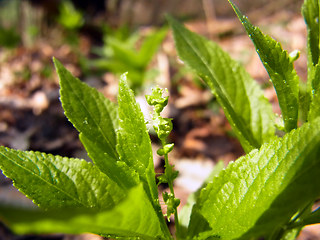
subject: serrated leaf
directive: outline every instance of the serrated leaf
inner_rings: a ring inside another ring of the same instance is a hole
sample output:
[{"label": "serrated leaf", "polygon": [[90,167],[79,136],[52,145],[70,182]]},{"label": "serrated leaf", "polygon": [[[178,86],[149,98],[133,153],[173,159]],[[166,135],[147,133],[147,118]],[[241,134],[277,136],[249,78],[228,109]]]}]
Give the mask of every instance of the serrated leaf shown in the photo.
[{"label": "serrated leaf", "polygon": [[263,145],[259,151],[255,150],[231,164],[220,173],[218,177],[203,190],[193,210],[189,227],[189,235],[198,239],[205,239],[210,236],[218,236],[222,239],[247,239],[265,236],[286,225],[295,214],[319,196],[320,192],[319,186],[320,182],[319,174],[320,170],[319,154],[320,140],[320,118],[316,118],[313,122],[307,123],[298,129],[287,134],[282,138]]},{"label": "serrated leaf", "polygon": [[126,75],[122,75],[120,79],[118,100],[119,108],[118,110],[119,114],[119,126],[117,138],[117,148],[121,161],[125,162],[130,168],[135,170],[139,174],[140,178],[147,186],[146,190],[149,195],[151,202],[158,198],[158,194],[156,185],[151,144],[150,138],[146,126],[144,116],[141,111],[140,107],[136,101],[133,92],[129,87],[126,79]]},{"label": "serrated leaf", "polygon": [[242,145],[247,152],[255,148],[259,148],[261,144],[270,140],[274,135],[275,131],[271,106],[264,96],[258,84],[254,81],[240,64],[235,61],[216,44],[186,29],[180,23],[169,17],[169,21],[173,31],[176,47],[180,58],[188,65],[205,81],[217,98],[224,111],[226,116]]},{"label": "serrated leaf", "polygon": [[87,151],[89,156],[98,167],[103,172],[120,185],[127,188],[136,184],[135,180],[129,177],[134,174],[127,175],[125,171],[116,164],[119,158],[116,148],[116,135],[115,130],[117,127],[117,107],[111,101],[107,99],[99,92],[95,89],[90,87],[73,76],[58,60],[54,59],[55,66],[60,79],[60,92],[62,105],[65,111],[65,114],[75,127],[80,133],[80,139]]},{"label": "serrated leaf", "polygon": [[290,58],[288,52],[282,49],[281,44],[270,37],[270,36],[263,34],[259,28],[252,25],[246,16],[244,16],[233,2],[229,0],[229,1],[238,17],[255,46],[257,52],[270,77],[275,89],[277,93],[279,103],[283,116],[286,133],[297,127],[298,116],[299,90],[299,78],[293,66],[293,62]]},{"label": "serrated leaf", "polygon": [[53,211],[46,211],[11,208],[7,206],[0,206],[0,213],[1,219],[5,221],[16,233],[21,234],[36,233],[40,234],[49,233],[53,233],[78,234],[86,232],[95,233],[104,236],[115,237],[118,239],[144,239],[148,240],[161,239],[170,239],[170,235],[168,231],[162,231],[159,220],[141,185],[139,185],[130,189],[128,196],[116,206],[111,209],[99,211],[85,211],[77,209],[65,209],[62,211],[57,210]]},{"label": "serrated leaf", "polygon": [[149,200],[153,206],[156,213],[161,223],[162,229],[167,229],[163,231],[168,231],[160,208],[158,197],[158,191],[155,179],[155,174],[153,161],[153,157],[150,138],[146,126],[144,116],[138,104],[135,99],[133,91],[129,88],[125,74],[120,77],[119,87],[118,102],[119,128],[117,134],[117,150],[120,156],[120,160],[139,175],[140,180],[143,184],[145,190]]},{"label": "serrated leaf", "polygon": [[94,165],[83,160],[63,157],[37,152],[25,152],[11,149],[0,146],[0,167],[5,175],[13,180],[14,186],[31,199],[38,205],[44,208],[65,208],[72,207],[105,209],[112,207],[125,196],[125,192],[114,182],[101,172]]}]

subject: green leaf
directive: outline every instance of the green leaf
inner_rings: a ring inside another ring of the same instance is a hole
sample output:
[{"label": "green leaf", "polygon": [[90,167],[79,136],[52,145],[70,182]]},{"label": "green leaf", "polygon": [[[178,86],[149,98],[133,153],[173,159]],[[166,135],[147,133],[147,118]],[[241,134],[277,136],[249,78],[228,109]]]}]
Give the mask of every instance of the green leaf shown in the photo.
[{"label": "green leaf", "polygon": [[148,189],[145,189],[149,196],[151,201],[158,199],[158,194],[156,185],[151,144],[150,138],[146,126],[144,116],[141,111],[140,107],[136,101],[133,92],[129,87],[126,79],[126,75],[122,75],[120,79],[118,101],[119,107],[118,111],[119,115],[119,126],[117,140],[118,141],[117,148],[120,158],[120,160],[127,164],[130,168],[134,170],[139,174],[140,178],[146,185]]},{"label": "green leaf", "polygon": [[72,207],[91,208],[106,209],[114,206],[114,204],[120,201],[125,195],[124,191],[114,182],[101,172],[94,165],[83,160],[63,157],[37,152],[25,152],[11,149],[0,146],[0,167],[5,175],[13,180],[14,186],[31,199],[38,205],[44,208],[65,208]]},{"label": "green leaf", "polygon": [[69,209],[49,211],[45,211],[26,209],[19,209],[6,206],[0,206],[0,213],[1,219],[5,221],[16,233],[21,234],[36,233],[40,234],[49,233],[53,233],[78,234],[86,232],[96,233],[103,236],[114,237],[118,239],[144,239],[148,240],[161,239],[170,239],[170,234],[162,230],[159,220],[141,185],[138,185],[130,190],[128,196],[116,206],[111,209],[99,211],[84,211],[77,209]]},{"label": "green leaf", "polygon": [[157,30],[146,37],[143,42],[138,54],[138,60],[141,64],[141,65],[146,67],[148,64],[152,59],[152,58],[158,49],[161,43],[165,37],[167,33],[167,29],[166,28],[162,28],[162,29]]},{"label": "green leaf", "polygon": [[297,222],[296,225],[301,226],[309,225],[312,224],[316,224],[320,223],[320,210],[319,208],[313,212],[300,221]]},{"label": "green leaf", "polygon": [[265,98],[258,84],[254,81],[240,64],[230,58],[230,56],[221,49],[217,44],[207,40],[200,36],[187,30],[179,23],[170,17],[169,20],[173,31],[176,47],[180,58],[188,65],[197,72],[198,75],[205,81],[217,98],[224,111],[226,116],[242,145],[247,152],[255,148],[259,148],[263,142],[268,142],[274,135],[275,129],[273,121],[273,112],[270,104]]},{"label": "green leaf", "polygon": [[[212,182],[214,178],[215,177],[225,168],[224,163],[221,159],[214,167],[207,179],[205,179],[204,183],[203,183],[201,188],[200,188],[195,192],[189,195],[187,202],[183,207],[179,213],[179,223],[186,231],[189,223],[192,210],[193,207],[196,202],[198,197],[199,197],[202,187],[203,188],[210,182]],[[187,233],[185,231],[185,237]]]},{"label": "green leaf", "polygon": [[309,117],[308,115],[309,115],[311,99],[311,92],[309,87],[308,84],[302,81],[300,81],[299,86],[299,120],[303,123],[307,121],[308,121]]},{"label": "green leaf", "polygon": [[311,121],[319,116],[320,116],[320,65],[318,64],[314,66],[314,70],[309,74],[312,74],[312,85],[311,98],[311,102],[308,116],[308,120]]},{"label": "green leaf", "polygon": [[252,25],[249,21],[232,2],[233,1],[229,1],[238,17],[255,46],[257,52],[272,81],[277,94],[284,121],[286,133],[293,129],[297,128],[298,115],[299,89],[299,78],[293,66],[293,62],[290,58],[288,52],[283,50],[280,43],[279,43],[267,35],[263,34],[259,28]]},{"label": "green leaf", "polygon": [[84,21],[83,14],[76,9],[72,3],[73,2],[68,1],[64,1],[60,3],[59,9],[60,13],[57,19],[58,22],[66,28],[71,31],[80,28],[84,23]]},{"label": "green leaf", "polygon": [[284,228],[298,211],[303,209],[319,196],[320,192],[319,186],[320,182],[319,174],[320,170],[319,156],[320,152],[320,117],[313,121],[305,124],[297,130],[293,130],[282,138],[263,145],[259,151],[255,150],[231,164],[211,183],[204,188],[193,210],[189,227],[189,235],[201,239],[205,239],[210,236],[218,236],[222,239],[245,239],[256,238],[270,234],[279,228]]},{"label": "green leaf", "polygon": [[287,234],[286,232],[284,236],[282,236],[281,240],[296,240],[301,230],[300,228],[296,229],[293,229],[287,232]]},{"label": "green leaf", "polygon": [[110,57],[110,61],[113,62],[114,60],[118,62],[122,63],[122,65],[127,65],[131,67],[137,68],[141,67],[140,62],[135,61],[138,51],[136,51],[136,49],[124,42],[118,39],[113,38],[109,38],[107,42],[112,50],[112,53]]},{"label": "green leaf", "polygon": [[308,69],[310,70],[314,66],[318,64],[319,62],[319,45],[320,41],[319,36],[319,27],[320,29],[319,22],[320,12],[319,8],[320,8],[318,0],[305,0],[301,10],[304,18],[307,25],[308,35]]},{"label": "green leaf", "polygon": [[117,108],[112,102],[107,99],[99,92],[95,89],[90,87],[76,78],[68,71],[64,67],[58,60],[54,59],[55,66],[60,79],[60,84],[61,88],[60,92],[62,105],[65,111],[65,114],[75,127],[80,133],[80,139],[87,151],[89,156],[98,167],[102,171],[121,186],[128,188],[136,184],[136,180],[132,177],[135,173],[127,174],[128,170],[123,167],[119,167],[117,162],[119,158],[116,148],[116,135],[115,130],[117,127]]},{"label": "green leaf", "polygon": [[135,44],[128,44],[128,42],[112,37],[108,37],[107,42],[108,46],[112,49],[110,56],[110,62],[113,62],[115,60],[123,64],[143,71],[147,66],[158,49],[160,44],[163,40],[167,33],[167,29],[163,28],[164,29],[157,30],[153,33],[149,34],[143,41],[139,50],[136,50],[134,45],[136,45],[139,39],[135,39]]},{"label": "green leaf", "polygon": [[310,88],[311,100],[310,109],[308,117],[308,120],[311,120],[315,118],[320,115],[320,110],[319,105],[320,101],[319,92],[320,74],[319,55],[320,40],[319,35],[320,23],[319,25],[320,9],[319,1],[315,0],[305,0],[301,10],[307,26],[308,34],[308,91]]}]

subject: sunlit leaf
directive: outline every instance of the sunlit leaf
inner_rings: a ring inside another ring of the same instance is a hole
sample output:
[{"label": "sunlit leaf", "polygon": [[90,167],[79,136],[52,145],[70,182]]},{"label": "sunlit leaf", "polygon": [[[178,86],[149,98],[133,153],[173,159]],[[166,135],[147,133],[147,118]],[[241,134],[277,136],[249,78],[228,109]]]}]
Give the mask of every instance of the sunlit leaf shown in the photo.
[{"label": "sunlit leaf", "polygon": [[222,239],[244,239],[257,238],[268,235],[280,228],[285,227],[293,216],[320,195],[319,185],[320,181],[319,175],[320,169],[319,155],[320,143],[320,119],[318,118],[287,134],[282,138],[263,145],[260,150],[255,150],[231,164],[224,170],[203,190],[193,210],[189,230],[189,234],[200,239],[205,239],[210,236],[218,236]]},{"label": "sunlit leaf", "polygon": [[299,88],[299,78],[293,66],[293,62],[289,56],[288,52],[282,49],[281,44],[267,35],[263,34],[259,28],[252,25],[249,21],[247,17],[243,15],[237,7],[229,0],[229,1],[252,41],[261,60],[269,75],[277,93],[279,103],[282,113],[284,121],[285,129],[288,132],[297,127],[298,116]]}]

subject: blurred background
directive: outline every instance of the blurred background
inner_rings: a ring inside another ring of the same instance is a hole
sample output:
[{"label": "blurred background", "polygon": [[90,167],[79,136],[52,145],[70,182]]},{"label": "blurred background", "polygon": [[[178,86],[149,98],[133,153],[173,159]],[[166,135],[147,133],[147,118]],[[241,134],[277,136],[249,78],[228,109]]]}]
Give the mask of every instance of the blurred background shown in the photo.
[{"label": "blurred background", "polygon": [[[258,81],[264,89],[266,97],[272,102],[275,112],[280,113],[275,93],[269,82],[268,75],[261,64],[250,40],[246,35],[227,0],[84,0],[80,1],[56,0],[0,0],[0,144],[17,149],[41,151],[64,156],[83,158],[89,160],[79,140],[77,132],[64,116],[59,100],[59,89],[58,78],[53,67],[52,57],[57,58],[78,78],[102,92],[109,99],[116,101],[118,77],[124,72],[128,72],[129,80],[147,120],[150,110],[143,99],[153,86],[158,85],[169,90],[169,104],[164,114],[168,117],[174,118],[174,128],[169,140],[175,143],[175,149],[169,158],[181,174],[175,183],[175,192],[184,205],[189,194],[197,189],[218,161],[222,161],[225,165],[241,156],[243,152],[213,95],[204,85],[177,57],[171,33],[167,26],[165,15],[169,14],[185,23],[188,28],[216,42],[234,58],[243,64],[254,79]],[[296,70],[302,79],[306,79],[306,27],[299,11],[304,0],[239,0],[234,1],[253,23],[282,43],[284,48],[290,52],[296,49],[301,52],[300,57],[295,63]],[[37,239],[74,240],[96,240],[101,238],[95,235],[86,234],[78,236],[58,234],[42,236],[16,236],[3,222],[0,226],[0,239],[9,240]],[[0,203],[32,206],[32,203],[13,188],[11,180],[0,174]],[[317,227],[308,227],[298,239],[320,239],[320,232]],[[157,172],[163,172],[163,160],[155,154],[154,161]],[[156,137],[151,133],[151,137],[154,141],[154,150],[158,148]],[[160,192],[164,190],[166,186],[160,186]]]}]

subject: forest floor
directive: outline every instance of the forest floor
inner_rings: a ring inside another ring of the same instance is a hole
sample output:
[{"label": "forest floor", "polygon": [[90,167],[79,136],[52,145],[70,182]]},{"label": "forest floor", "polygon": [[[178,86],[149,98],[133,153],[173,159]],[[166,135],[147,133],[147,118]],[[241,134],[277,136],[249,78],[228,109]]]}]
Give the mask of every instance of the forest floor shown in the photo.
[{"label": "forest floor", "polygon": [[[116,99],[117,89],[117,81],[115,76],[109,73],[98,76],[83,73],[79,61],[78,51],[89,58],[92,45],[91,39],[85,35],[80,35],[77,52],[70,45],[59,45],[47,39],[38,39],[35,45],[29,48],[21,47],[10,50],[0,49],[0,145],[6,146],[23,150],[34,150],[71,157],[87,158],[86,154],[81,143],[78,139],[78,133],[64,115],[59,99],[59,90],[58,79],[52,64],[52,55],[60,60],[73,74],[105,94],[109,98]],[[161,86],[168,88],[170,99],[166,112],[167,116],[173,118],[174,127],[170,140],[175,143],[175,150],[170,154],[170,159],[180,174],[175,183],[175,190],[177,197],[181,199],[181,205],[185,204],[189,194],[197,189],[218,161],[222,160],[225,165],[241,156],[243,151],[239,143],[233,136],[230,126],[210,91],[191,73],[183,65],[177,58],[173,40],[170,32],[152,62],[152,66],[158,69],[159,73],[155,81]],[[280,113],[276,95],[269,82],[269,78],[258,57],[254,50],[253,45],[236,18],[221,19],[217,18],[209,21],[192,21],[186,22],[186,26],[191,30],[206,36],[217,42],[235,59],[241,62],[254,79],[264,86],[265,95],[272,103],[275,112]],[[262,21],[255,20],[254,24],[259,25],[264,32],[269,34],[282,43],[284,48],[290,52],[296,49],[301,51],[300,57],[295,63],[296,70],[302,79],[307,78],[306,33],[304,21],[300,14],[284,9],[266,17]],[[48,236],[16,236],[1,224],[0,229],[0,239],[9,240],[38,239],[47,240],[94,240],[101,238],[97,236],[88,234],[78,236],[54,235]],[[0,182],[0,201],[28,205],[33,204],[13,188],[10,180],[1,175]],[[313,240],[320,239],[320,228],[316,225],[305,228],[298,239],[303,240]],[[155,156],[155,166],[157,172],[161,172],[163,168],[163,160]],[[145,88],[149,88],[153,83],[147,82]],[[258,16],[260,12],[253,12],[252,17]]]}]

